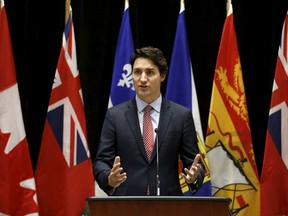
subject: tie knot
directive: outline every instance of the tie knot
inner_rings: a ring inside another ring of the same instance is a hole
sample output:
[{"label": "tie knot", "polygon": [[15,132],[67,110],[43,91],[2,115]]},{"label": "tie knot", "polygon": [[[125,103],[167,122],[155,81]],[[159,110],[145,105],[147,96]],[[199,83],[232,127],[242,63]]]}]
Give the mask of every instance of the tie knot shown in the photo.
[{"label": "tie knot", "polygon": [[152,106],[150,105],[146,105],[146,107],[144,109],[145,112],[150,112],[152,108]]}]

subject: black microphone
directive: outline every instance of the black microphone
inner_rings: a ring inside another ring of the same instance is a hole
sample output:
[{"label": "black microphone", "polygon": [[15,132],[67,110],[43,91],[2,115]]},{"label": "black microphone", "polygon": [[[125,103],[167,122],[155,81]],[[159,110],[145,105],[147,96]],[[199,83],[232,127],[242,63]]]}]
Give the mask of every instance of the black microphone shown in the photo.
[{"label": "black microphone", "polygon": [[156,144],[156,151],[157,163],[156,174],[156,178],[157,192],[157,196],[160,196],[160,184],[159,169],[159,151],[158,153],[159,149],[158,138],[159,129],[157,128],[154,129],[154,130],[156,134],[155,140]]}]

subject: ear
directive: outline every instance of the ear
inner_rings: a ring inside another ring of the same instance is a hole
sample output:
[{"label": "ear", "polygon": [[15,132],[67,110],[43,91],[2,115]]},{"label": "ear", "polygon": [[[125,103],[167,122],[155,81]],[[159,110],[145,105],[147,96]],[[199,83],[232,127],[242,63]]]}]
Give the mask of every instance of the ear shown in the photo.
[{"label": "ear", "polygon": [[165,74],[160,74],[161,82],[163,82],[165,80],[166,76]]}]

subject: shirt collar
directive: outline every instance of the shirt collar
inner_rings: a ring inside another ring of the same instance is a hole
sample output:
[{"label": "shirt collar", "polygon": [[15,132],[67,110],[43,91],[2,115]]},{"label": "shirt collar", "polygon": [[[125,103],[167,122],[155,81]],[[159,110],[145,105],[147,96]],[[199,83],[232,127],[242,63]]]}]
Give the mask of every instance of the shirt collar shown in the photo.
[{"label": "shirt collar", "polygon": [[[151,103],[150,104],[156,112],[160,113],[161,107],[162,97],[161,93],[160,96],[155,100]],[[142,112],[143,110],[146,106],[147,105],[149,104],[147,103],[146,102],[142,100],[136,95],[136,101],[138,112]]]}]

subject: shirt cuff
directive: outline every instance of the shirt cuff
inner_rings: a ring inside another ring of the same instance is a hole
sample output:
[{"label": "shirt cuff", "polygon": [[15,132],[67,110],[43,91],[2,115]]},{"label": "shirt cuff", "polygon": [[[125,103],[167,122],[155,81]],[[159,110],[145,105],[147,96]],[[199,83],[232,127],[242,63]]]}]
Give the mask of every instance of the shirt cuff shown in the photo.
[{"label": "shirt cuff", "polygon": [[189,189],[192,194],[196,193],[199,187],[198,180],[197,178],[193,183],[188,185]]}]

